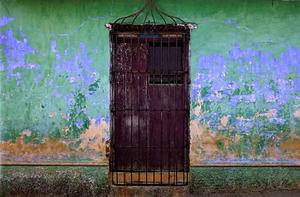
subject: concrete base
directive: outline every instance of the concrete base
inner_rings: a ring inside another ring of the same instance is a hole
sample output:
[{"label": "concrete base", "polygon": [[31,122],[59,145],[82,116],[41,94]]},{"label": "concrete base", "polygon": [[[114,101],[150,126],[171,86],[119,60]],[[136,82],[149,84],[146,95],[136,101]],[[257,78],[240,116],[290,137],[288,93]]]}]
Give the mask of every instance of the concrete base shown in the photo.
[{"label": "concrete base", "polygon": [[116,186],[112,185],[111,188],[111,195],[109,196],[116,197],[165,197],[176,197],[187,196],[188,194],[188,186]]}]

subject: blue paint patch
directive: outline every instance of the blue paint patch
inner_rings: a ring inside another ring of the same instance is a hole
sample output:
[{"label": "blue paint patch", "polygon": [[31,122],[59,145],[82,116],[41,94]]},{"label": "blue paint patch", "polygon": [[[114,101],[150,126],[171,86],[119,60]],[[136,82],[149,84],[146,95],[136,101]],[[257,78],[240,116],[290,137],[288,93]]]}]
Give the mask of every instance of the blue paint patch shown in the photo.
[{"label": "blue paint patch", "polygon": [[16,68],[29,69],[27,70],[33,69],[40,70],[40,66],[32,63],[27,64],[25,63],[25,59],[26,55],[30,54],[34,54],[38,52],[38,51],[32,49],[28,40],[24,38],[23,42],[14,38],[13,32],[11,28],[10,28],[4,32],[0,32],[0,45],[4,45],[5,46],[4,50],[5,56],[1,58],[1,62],[3,62],[5,57],[6,64],[7,64],[6,68],[1,68],[2,71],[6,70],[8,71],[7,80],[9,80],[11,76],[17,78],[15,79],[20,79],[21,77],[20,73],[15,74],[14,71]]},{"label": "blue paint patch", "polygon": [[83,126],[84,122],[82,121],[77,121],[79,122],[75,122],[75,124],[77,128],[81,128]]},{"label": "blue paint patch", "polygon": [[225,24],[232,24],[230,19],[226,21]]},{"label": "blue paint patch", "polygon": [[139,37],[144,38],[154,38],[161,37],[161,35],[157,34],[139,34]]},{"label": "blue paint patch", "polygon": [[2,14],[2,18],[0,18],[0,26],[4,26],[8,23],[14,20],[14,18],[3,15]]},{"label": "blue paint patch", "polygon": [[22,27],[20,26],[19,28],[19,32],[22,37],[28,36],[27,35],[23,33]]}]

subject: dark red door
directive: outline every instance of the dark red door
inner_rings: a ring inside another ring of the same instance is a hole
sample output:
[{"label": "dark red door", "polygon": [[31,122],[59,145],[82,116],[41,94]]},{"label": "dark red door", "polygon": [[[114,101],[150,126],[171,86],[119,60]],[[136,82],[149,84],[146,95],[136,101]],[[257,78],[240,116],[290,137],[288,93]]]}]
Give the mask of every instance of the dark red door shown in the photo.
[{"label": "dark red door", "polygon": [[184,185],[188,183],[189,161],[189,78],[188,51],[188,36],[190,35],[185,32],[142,32],[131,31],[127,32],[111,32],[111,65],[111,142],[110,173],[112,184],[142,185],[140,184],[161,185]]}]

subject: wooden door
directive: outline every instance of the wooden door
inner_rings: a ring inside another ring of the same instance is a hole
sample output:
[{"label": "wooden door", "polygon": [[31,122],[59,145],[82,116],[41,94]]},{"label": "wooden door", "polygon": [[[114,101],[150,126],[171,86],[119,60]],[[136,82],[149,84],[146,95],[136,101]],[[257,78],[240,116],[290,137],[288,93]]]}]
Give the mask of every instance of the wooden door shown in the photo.
[{"label": "wooden door", "polygon": [[111,140],[110,173],[112,184],[141,185],[186,185],[189,179],[188,175],[189,167],[189,87],[188,42],[186,42],[186,34],[180,33],[165,34],[152,32],[143,33],[129,32],[131,33],[117,32],[111,35],[111,46],[112,50],[111,65]]}]

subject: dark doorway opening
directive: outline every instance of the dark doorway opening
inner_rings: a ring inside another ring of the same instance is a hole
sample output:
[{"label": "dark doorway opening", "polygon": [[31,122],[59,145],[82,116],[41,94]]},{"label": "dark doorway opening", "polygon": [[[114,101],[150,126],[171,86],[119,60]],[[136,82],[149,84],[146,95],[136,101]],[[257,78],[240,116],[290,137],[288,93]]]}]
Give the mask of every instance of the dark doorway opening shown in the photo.
[{"label": "dark doorway opening", "polygon": [[189,51],[190,29],[181,25],[135,25],[113,24],[110,32],[111,54],[110,82],[111,86],[111,103],[110,108],[111,116],[110,175],[110,181],[116,185],[187,185],[189,181],[189,105],[189,88],[190,84],[189,67]]}]

